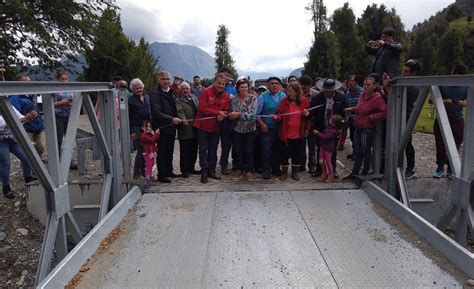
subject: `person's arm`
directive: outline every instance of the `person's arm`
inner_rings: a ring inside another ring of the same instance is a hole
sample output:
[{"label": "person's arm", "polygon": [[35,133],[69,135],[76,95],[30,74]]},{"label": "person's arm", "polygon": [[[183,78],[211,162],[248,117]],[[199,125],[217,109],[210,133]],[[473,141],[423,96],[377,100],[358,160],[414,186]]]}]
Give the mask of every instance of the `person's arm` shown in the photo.
[{"label": "person's arm", "polygon": [[141,137],[140,138],[141,142],[146,143],[152,143],[156,142],[156,140],[158,136],[157,134],[150,135],[147,133],[143,133],[145,132],[141,133]]},{"label": "person's arm", "polygon": [[374,46],[368,45],[372,42],[368,41],[370,42],[366,45],[366,50],[369,55],[376,55],[379,49],[379,47],[378,46]]},{"label": "person's arm", "polygon": [[337,132],[326,131],[324,132],[317,131],[316,135],[320,138],[318,139],[325,141],[325,140],[329,140],[336,137]]},{"label": "person's arm", "polygon": [[[64,92],[63,94],[54,94],[55,100],[54,107],[61,106],[71,105],[72,99],[70,99],[64,96]],[[61,98],[61,100],[58,100],[58,98]]]},{"label": "person's arm", "polygon": [[369,119],[372,121],[381,120],[386,118],[387,108],[387,106],[385,102],[382,98],[377,98],[374,102],[373,106],[376,108],[377,108],[377,112],[373,113],[369,115]]},{"label": "person's arm", "polygon": [[[27,122],[36,117],[37,116],[37,112],[34,110],[31,111],[25,115],[23,115],[14,107],[13,106],[13,110],[14,112],[16,117],[19,118],[19,119],[22,124]],[[0,129],[2,129],[6,127],[6,122],[2,116],[0,116]]]},{"label": "person's arm", "polygon": [[400,54],[402,51],[402,47],[400,43],[398,42],[385,42],[384,44],[384,48],[386,48],[392,51],[392,53],[396,54]]}]

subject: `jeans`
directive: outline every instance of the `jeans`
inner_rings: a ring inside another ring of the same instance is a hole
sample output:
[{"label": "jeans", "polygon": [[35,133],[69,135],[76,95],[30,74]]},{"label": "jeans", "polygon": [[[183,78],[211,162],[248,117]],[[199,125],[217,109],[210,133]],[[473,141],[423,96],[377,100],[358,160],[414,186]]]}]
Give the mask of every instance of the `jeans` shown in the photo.
[{"label": "jeans", "polygon": [[173,163],[172,165],[173,159],[175,139],[175,133],[164,133],[160,135],[158,141],[158,154],[157,159],[158,177],[170,177],[173,173]]},{"label": "jeans", "polygon": [[[316,168],[316,137],[314,134],[310,133],[307,138],[303,138],[301,144],[302,148],[301,149],[301,159],[300,163],[302,167],[305,167],[306,163],[306,159],[308,159],[308,169],[312,170]],[[306,145],[307,143],[308,151],[308,156],[306,153]]]},{"label": "jeans", "polygon": [[412,137],[410,137],[405,152],[406,157],[407,161],[407,170],[413,170],[415,167],[415,152],[414,147],[412,143]]},{"label": "jeans", "polygon": [[210,133],[200,129],[198,129],[199,155],[199,161],[201,169],[201,175],[206,176],[208,175],[210,171],[215,171],[216,166],[217,162],[217,149],[219,141],[219,132]]},{"label": "jeans", "polygon": [[223,168],[228,166],[228,162],[229,156],[232,146],[232,134],[233,134],[232,130],[222,130],[219,132],[221,144],[221,154],[219,163],[222,168]]},{"label": "jeans", "polygon": [[303,140],[303,139],[299,138],[301,139],[287,139],[287,143],[286,144],[282,144],[282,152],[281,165],[284,166],[288,166],[289,164],[289,158],[291,158],[291,164],[295,166],[299,166],[300,165],[301,153],[301,144]]},{"label": "jeans", "polygon": [[355,135],[355,146],[354,151],[355,159],[352,171],[352,175],[358,175],[361,168],[363,162],[364,164],[364,174],[368,173],[371,164],[372,158],[372,148],[375,140],[376,128],[356,128]]},{"label": "jeans", "polygon": [[262,164],[262,168],[264,172],[269,172],[271,171],[276,172],[280,170],[280,166],[281,143],[278,134],[278,129],[270,129],[266,134],[262,132],[261,137],[261,148]]},{"label": "jeans", "polygon": [[13,141],[0,141],[0,176],[2,181],[2,185],[6,186],[10,185],[9,174],[10,176],[10,153],[12,153],[22,162],[23,172],[24,177],[32,177],[32,170],[27,158],[23,151],[19,145],[19,144]]},{"label": "jeans", "polygon": [[197,159],[198,145],[198,140],[196,139],[188,139],[186,140],[181,140],[179,141],[180,145],[180,170],[182,174],[191,173],[195,170],[195,164]]},{"label": "jeans", "polygon": [[61,148],[63,140],[64,135],[65,136],[67,129],[69,118],[61,117],[56,116],[56,124],[58,143],[58,148],[60,152],[62,151]]},{"label": "jeans", "polygon": [[245,133],[240,133],[234,132],[234,144],[233,148],[236,153],[236,160],[238,169],[243,172],[253,172],[253,153],[255,138],[255,132]]},{"label": "jeans", "polygon": [[[447,155],[442,136],[440,127],[436,118],[433,125],[434,129],[434,132],[436,148],[436,163],[440,169],[446,164],[449,169],[449,159]],[[458,151],[463,141],[464,127],[464,119],[449,119],[449,123],[452,131],[456,147]]]},{"label": "jeans", "polygon": [[132,144],[133,150],[137,150],[134,162],[133,175],[135,177],[142,175],[144,175],[145,170],[144,169],[145,164],[143,154],[143,148],[140,142],[141,132],[141,128],[135,127],[131,127],[131,132],[136,134],[136,139],[132,141]]}]

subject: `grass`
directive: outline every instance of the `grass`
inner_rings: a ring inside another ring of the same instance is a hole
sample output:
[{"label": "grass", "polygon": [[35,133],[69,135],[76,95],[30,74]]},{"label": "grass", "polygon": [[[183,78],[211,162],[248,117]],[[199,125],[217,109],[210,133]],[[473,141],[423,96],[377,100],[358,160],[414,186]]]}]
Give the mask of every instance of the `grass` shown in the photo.
[{"label": "grass", "polygon": [[474,28],[474,19],[469,23],[468,24],[467,17],[463,17],[456,20],[452,21],[449,23],[449,27],[450,29],[465,30],[469,28]]},{"label": "grass", "polygon": [[434,109],[428,102],[428,97],[424,105],[420,115],[415,125],[415,129],[413,129],[417,132],[422,132],[426,133],[433,134],[433,123],[435,118],[435,114]]}]

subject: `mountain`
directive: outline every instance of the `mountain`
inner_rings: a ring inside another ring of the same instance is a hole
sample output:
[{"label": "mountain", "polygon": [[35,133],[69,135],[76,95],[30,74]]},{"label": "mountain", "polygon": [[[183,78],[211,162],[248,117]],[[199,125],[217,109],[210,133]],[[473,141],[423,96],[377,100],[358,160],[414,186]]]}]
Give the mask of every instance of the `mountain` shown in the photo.
[{"label": "mountain", "polygon": [[[26,68],[22,73],[28,75],[32,81],[47,81],[56,80],[56,76],[57,70],[55,69],[45,69],[37,65],[31,65]],[[79,55],[75,61],[65,58],[60,61],[64,68],[69,71],[69,81],[76,81],[79,75],[82,74],[84,69],[87,65],[84,55]],[[19,66],[18,69],[22,69]]]},{"label": "mountain", "polygon": [[291,69],[286,69],[274,70],[269,72],[265,72],[247,71],[237,69],[239,76],[245,76],[250,77],[251,80],[262,79],[266,79],[270,77],[271,76],[276,76],[281,78],[285,78],[289,76],[291,72]]},{"label": "mountain", "polygon": [[289,75],[294,75],[298,77],[301,77],[303,69],[305,68],[303,67],[299,67],[301,68],[296,69],[292,71],[291,71]]},{"label": "mountain", "polygon": [[163,69],[169,72],[172,76],[177,75],[182,76],[185,80],[192,81],[193,75],[198,75],[202,78],[212,78],[215,73],[214,60],[208,53],[197,47],[189,45],[182,45],[174,43],[164,43],[154,42],[150,44],[150,50],[154,55],[159,57],[159,66]]},{"label": "mountain", "polygon": [[[215,65],[214,58],[198,47],[189,45],[182,45],[174,43],[166,43],[154,42],[150,44],[150,50],[154,56],[159,57],[159,68],[168,71],[172,76],[179,75],[188,81],[192,81],[193,76],[198,75],[202,78],[213,78],[215,74]],[[260,79],[265,79],[271,76],[286,77],[294,73],[289,68],[266,72],[262,72],[238,70],[239,75],[244,76],[249,76],[251,80]],[[60,61],[70,72],[70,81],[75,81],[82,73],[87,64],[83,55],[79,55],[76,63],[66,59]],[[55,76],[56,70],[43,69],[38,66],[29,66],[27,73],[34,80],[54,80]]]}]

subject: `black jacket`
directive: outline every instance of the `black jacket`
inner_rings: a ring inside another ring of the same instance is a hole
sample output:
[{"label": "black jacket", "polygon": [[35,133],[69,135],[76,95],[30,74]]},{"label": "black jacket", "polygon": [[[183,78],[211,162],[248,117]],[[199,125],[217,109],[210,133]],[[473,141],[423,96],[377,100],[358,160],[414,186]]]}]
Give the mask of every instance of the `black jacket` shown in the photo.
[{"label": "black jacket", "polygon": [[150,101],[149,96],[145,95],[143,103],[138,97],[134,95],[130,95],[128,99],[128,103],[129,107],[128,106],[129,120],[130,128],[133,133],[136,129],[131,128],[136,128],[141,129],[144,120],[151,120],[150,107]]},{"label": "black jacket", "polygon": [[371,55],[375,55],[376,58],[373,65],[372,72],[377,73],[382,77],[383,73],[387,73],[390,77],[394,77],[398,74],[400,59],[400,55],[402,51],[402,47],[400,43],[396,42],[391,43],[386,43],[382,46],[378,47],[366,47],[367,52]]},{"label": "black jacket", "polygon": [[[326,98],[323,91],[314,96],[311,100],[310,104],[310,108],[318,106],[321,106],[311,111],[312,128],[322,132],[325,128],[325,122]],[[345,115],[344,108],[348,107],[347,106],[346,101],[344,94],[336,90],[334,97],[333,114],[338,114],[344,117]]]},{"label": "black jacket", "polygon": [[[171,89],[166,93],[160,86],[156,86],[153,90],[150,95],[150,103],[152,118],[152,125],[153,129],[160,128],[160,134],[174,134],[176,130],[176,125],[171,125],[173,117],[177,117],[176,103]],[[166,127],[162,127],[166,125]]]}]

